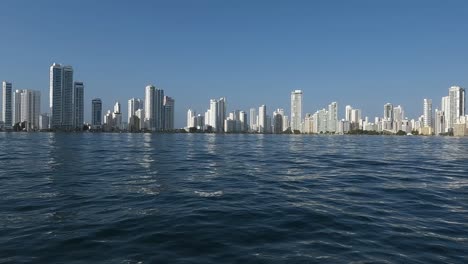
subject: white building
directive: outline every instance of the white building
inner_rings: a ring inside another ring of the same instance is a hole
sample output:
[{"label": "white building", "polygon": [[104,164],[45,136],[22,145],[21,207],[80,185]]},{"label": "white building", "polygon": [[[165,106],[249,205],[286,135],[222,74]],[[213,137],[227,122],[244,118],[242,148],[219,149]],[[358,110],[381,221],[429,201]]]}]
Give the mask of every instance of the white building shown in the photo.
[{"label": "white building", "polygon": [[333,133],[335,133],[337,129],[338,117],[338,106],[337,102],[332,102],[328,107],[328,114],[327,131]]},{"label": "white building", "polygon": [[250,111],[249,122],[249,126],[250,132],[258,131],[257,130],[257,117],[256,110],[255,108],[251,108]]},{"label": "white building", "polygon": [[246,132],[248,128],[247,123],[247,113],[244,111],[240,111],[239,114],[240,131],[241,132]]},{"label": "white building", "polygon": [[292,131],[296,130],[301,131],[302,115],[302,90],[296,90],[291,92],[291,115],[290,113],[291,121],[290,119],[291,125],[291,129]]},{"label": "white building", "polygon": [[424,99],[423,103],[424,105],[424,126],[427,127],[432,127],[432,119],[433,121],[432,112],[432,100],[430,99]]},{"label": "white building", "polygon": [[39,129],[41,130],[45,130],[49,129],[49,121],[50,123],[49,115],[46,113],[44,113],[39,115]]},{"label": "white building", "polygon": [[196,115],[196,111],[192,110],[193,109],[188,109],[187,114],[187,128],[197,127],[196,126],[196,122],[195,124],[196,118],[195,120]]},{"label": "white building", "polygon": [[136,111],[140,109],[143,109],[143,100],[142,100],[138,98],[132,98],[128,100],[128,114],[127,119],[130,124],[130,118],[135,115]]},{"label": "white building", "polygon": [[144,109],[140,109],[142,108],[139,109],[135,111],[135,116],[139,118],[139,122],[140,122],[139,126],[142,131],[145,127],[145,114]]},{"label": "white building", "polygon": [[448,128],[453,128],[455,124],[459,123],[459,118],[463,116],[465,116],[465,89],[458,86],[453,86],[449,88],[449,106],[448,113],[446,113],[446,117],[447,125]]},{"label": "white building", "polygon": [[219,129],[218,118],[218,101],[215,99],[211,99],[210,102],[209,116],[209,120],[208,125],[212,127],[212,131],[214,132],[218,132],[220,128]]},{"label": "white building", "polygon": [[217,112],[217,119],[216,117],[217,123],[217,131],[219,132],[223,132],[224,130],[224,121],[226,118],[226,107],[227,109],[226,102],[227,104],[226,99],[225,97],[221,97],[218,101]]},{"label": "white building", "polygon": [[258,132],[261,133],[266,133],[268,132],[267,127],[266,129],[267,123],[266,107],[267,106],[263,105],[259,107],[258,122]]},{"label": "white building", "polygon": [[20,110],[18,114],[20,114],[20,118],[19,122],[26,122],[26,128],[28,131],[33,130],[40,130],[39,124],[40,106],[40,92],[32,90],[17,90],[16,93],[19,94],[20,100],[19,106]]},{"label": "white building", "polygon": [[312,114],[308,113],[306,113],[304,119],[304,128],[303,133],[308,134],[314,133],[314,119]]},{"label": "white building", "polygon": [[392,128],[394,132],[398,132],[398,131],[402,130],[402,122],[404,119],[404,110],[402,106],[398,105],[398,106],[393,108],[393,123]]},{"label": "white building", "polygon": [[21,96],[22,90],[16,90],[13,95],[13,125],[21,122]]},{"label": "white building", "polygon": [[145,89],[145,101],[144,105],[145,109],[145,122],[148,123],[148,129],[155,131],[159,131],[163,130],[164,123],[164,101],[163,103],[164,95],[164,91],[161,89],[156,89],[156,87],[152,85],[148,85]]},{"label": "white building", "polygon": [[121,104],[117,101],[114,106],[114,112],[112,113],[113,127],[116,129],[123,129],[122,118],[121,108]]},{"label": "white building", "polygon": [[435,112],[434,127],[434,131],[435,135],[439,135],[446,132],[445,127],[445,116],[443,111],[436,109]]}]

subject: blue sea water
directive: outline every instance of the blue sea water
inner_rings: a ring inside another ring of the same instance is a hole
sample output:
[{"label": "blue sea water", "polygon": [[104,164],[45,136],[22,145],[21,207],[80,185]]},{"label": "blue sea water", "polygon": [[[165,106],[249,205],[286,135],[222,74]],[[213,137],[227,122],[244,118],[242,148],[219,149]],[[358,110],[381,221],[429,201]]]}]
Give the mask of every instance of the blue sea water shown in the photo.
[{"label": "blue sea water", "polygon": [[468,138],[438,137],[353,136],[167,134],[120,134],[0,133],[0,263],[468,263]]}]

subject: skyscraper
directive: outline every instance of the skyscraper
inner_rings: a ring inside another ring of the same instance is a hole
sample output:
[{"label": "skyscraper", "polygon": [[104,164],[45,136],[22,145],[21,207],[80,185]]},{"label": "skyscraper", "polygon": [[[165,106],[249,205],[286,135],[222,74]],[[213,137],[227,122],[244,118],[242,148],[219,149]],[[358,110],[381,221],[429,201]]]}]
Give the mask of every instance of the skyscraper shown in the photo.
[{"label": "skyscraper", "polygon": [[143,109],[143,101],[140,99],[132,98],[128,100],[128,117],[127,117],[129,124],[130,122],[130,118],[135,115],[135,114],[138,109]]},{"label": "skyscraper", "polygon": [[327,127],[328,125],[327,131],[330,132],[335,133],[337,129],[338,117],[338,107],[337,102],[332,102],[328,107],[328,118]]},{"label": "skyscraper", "polygon": [[[283,131],[283,116],[280,110],[279,108],[278,110],[273,113],[273,133],[278,134],[282,133]],[[284,114],[284,111],[283,112]]]},{"label": "skyscraper", "polygon": [[243,111],[240,111],[239,114],[240,130],[240,132],[246,132],[247,130],[247,113]]},{"label": "skyscraper", "polygon": [[215,99],[211,99],[210,102],[209,117],[209,121],[208,125],[212,127],[212,131],[214,132],[218,132],[219,128],[218,123],[218,101]]},{"label": "skyscraper", "polygon": [[435,135],[438,135],[446,132],[445,129],[445,119],[444,112],[441,110],[436,109],[435,111],[434,130]]},{"label": "skyscraper", "polygon": [[384,119],[388,121],[392,122],[394,117],[393,116],[393,105],[389,103],[386,103],[384,106]]},{"label": "skyscraper", "polygon": [[17,90],[16,93],[19,100],[18,106],[20,110],[16,112],[19,118],[19,122],[25,122],[26,128],[27,131],[34,130],[39,130],[40,101],[40,92],[32,90]]},{"label": "skyscraper", "polygon": [[50,95],[49,99],[51,115],[51,129],[61,129],[62,111],[62,84],[63,86],[62,79],[62,65],[54,63],[50,68]]},{"label": "skyscraper", "polygon": [[430,99],[424,99],[424,127],[432,127],[432,100]]},{"label": "skyscraper", "polygon": [[57,130],[57,129],[64,130],[71,130],[73,127],[74,114],[73,99],[74,82],[73,84],[73,70],[71,66],[62,66],[59,64],[54,63],[50,68],[50,105],[52,118],[51,123],[51,128]]},{"label": "skyscraper", "polygon": [[353,108],[349,105],[347,105],[345,109],[345,120],[349,122],[351,122],[352,110]]},{"label": "skyscraper", "polygon": [[155,130],[155,118],[156,114],[154,101],[155,91],[155,86],[151,85],[149,85],[145,87],[145,104],[144,102],[145,108],[145,127],[149,129],[150,130]]},{"label": "skyscraper", "polygon": [[39,129],[41,130],[45,130],[49,129],[49,115],[48,113],[44,113],[39,115]]},{"label": "skyscraper", "polygon": [[291,93],[291,118],[290,123],[291,121],[291,127],[292,131],[297,130],[301,131],[302,115],[302,90],[296,90],[292,92]]},{"label": "skyscraper", "polygon": [[267,133],[268,131],[267,127],[266,129],[267,123],[266,107],[267,106],[263,105],[259,107],[258,124],[258,132],[261,133]]},{"label": "skyscraper", "polygon": [[465,115],[465,89],[458,86],[453,86],[449,88],[449,112],[447,118],[447,124],[448,128],[453,128],[455,124],[457,124],[459,120],[460,117]]},{"label": "skyscraper", "polygon": [[196,115],[196,112],[191,109],[190,108],[187,112],[187,128],[196,127],[195,119]]},{"label": "skyscraper", "polygon": [[249,130],[252,131],[256,131],[256,125],[257,117],[256,110],[255,108],[251,108],[250,110],[249,123]]},{"label": "skyscraper", "polygon": [[102,123],[102,102],[100,98],[96,98],[92,100],[92,120],[91,125],[93,129],[101,129]]},{"label": "skyscraper", "polygon": [[13,111],[12,98],[13,100],[12,91],[12,83],[4,81],[3,80],[2,87],[2,119],[4,123],[4,125],[6,129],[11,129],[13,125]]},{"label": "skyscraper", "polygon": [[62,130],[72,130],[74,127],[74,108],[73,103],[74,105],[73,96],[74,89],[73,74],[73,70],[71,66],[63,66],[63,70],[62,101]]},{"label": "skyscraper", "polygon": [[16,90],[13,95],[13,125],[14,125],[21,122],[21,96],[22,90]]},{"label": "skyscraper", "polygon": [[140,109],[136,110],[135,114],[136,118],[137,116],[140,122],[139,126],[140,130],[144,130],[145,128],[144,124],[145,125],[144,121],[145,117],[145,113],[143,109]]},{"label": "skyscraper", "polygon": [[74,82],[74,129],[77,130],[81,130],[83,129],[84,119],[84,87],[83,82]]},{"label": "skyscraper", "polygon": [[145,89],[145,119],[148,124],[148,128],[153,131],[160,131],[163,129],[164,109],[164,101],[163,103],[164,95],[164,91],[161,89],[156,89],[156,87],[152,85],[148,85]]},{"label": "skyscraper", "polygon": [[447,123],[450,118],[450,97],[448,96],[444,96],[446,97],[442,97],[441,104],[441,109],[442,113],[444,116],[444,128],[443,126],[444,131],[442,132],[448,132],[449,128],[448,123]]},{"label": "skyscraper", "polygon": [[164,121],[163,130],[166,131],[170,131],[174,129],[174,109],[175,103],[174,99],[168,96],[164,96]]},{"label": "skyscraper", "polygon": [[221,97],[218,101],[218,105],[217,122],[217,130],[218,132],[222,132],[225,131],[224,128],[224,124],[225,124],[224,120],[226,119],[226,99],[225,97]]},{"label": "skyscraper", "polygon": [[155,89],[155,99],[154,101],[156,113],[155,111],[155,126],[156,124],[155,130],[158,131],[162,131],[164,127],[164,91],[161,89]]},{"label": "skyscraper", "polygon": [[393,123],[392,127],[394,132],[398,132],[398,131],[402,130],[402,122],[404,119],[404,111],[402,106],[398,105],[398,106],[393,108]]},{"label": "skyscraper", "polygon": [[114,112],[112,113],[113,127],[116,129],[123,129],[122,120],[121,106],[120,102],[117,101],[114,106]]}]

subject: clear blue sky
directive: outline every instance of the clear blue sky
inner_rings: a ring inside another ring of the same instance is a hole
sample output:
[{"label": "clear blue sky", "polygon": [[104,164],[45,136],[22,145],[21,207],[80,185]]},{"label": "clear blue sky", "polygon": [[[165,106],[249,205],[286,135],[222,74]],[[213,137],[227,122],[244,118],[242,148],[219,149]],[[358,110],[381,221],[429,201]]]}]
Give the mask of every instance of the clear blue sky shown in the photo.
[{"label": "clear blue sky", "polygon": [[410,118],[421,115],[423,98],[433,98],[435,108],[440,105],[440,97],[447,94],[450,85],[468,86],[468,1],[431,1],[427,0],[381,1],[284,1],[129,1],[39,1],[7,0],[0,2],[0,79],[12,81],[15,88],[42,90],[42,110],[48,110],[49,66],[54,62],[72,65],[75,70],[75,79],[85,82],[85,120],[90,120],[90,100],[97,96],[104,100],[104,110],[110,109],[115,101],[119,99],[126,114],[128,98],[144,96],[144,86],[151,83],[162,89],[176,100],[176,127],[185,126],[186,110],[190,107],[202,113],[208,108],[210,98],[227,97],[229,110],[240,109],[244,110],[266,104],[270,114],[276,107],[283,107],[289,115],[291,90],[302,89],[304,93],[304,112],[312,113],[334,101],[338,101],[342,117],[346,103],[363,110],[363,115],[382,115],[384,103],[402,104]]}]

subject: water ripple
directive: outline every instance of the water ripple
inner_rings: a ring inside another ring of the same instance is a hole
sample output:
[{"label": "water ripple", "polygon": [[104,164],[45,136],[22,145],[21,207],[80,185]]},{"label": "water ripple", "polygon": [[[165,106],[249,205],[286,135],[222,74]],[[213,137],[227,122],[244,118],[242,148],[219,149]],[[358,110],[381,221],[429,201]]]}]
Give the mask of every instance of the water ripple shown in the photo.
[{"label": "water ripple", "polygon": [[468,258],[468,140],[464,138],[271,135],[138,134],[106,134],[0,133],[0,263],[167,263],[466,263]]}]

